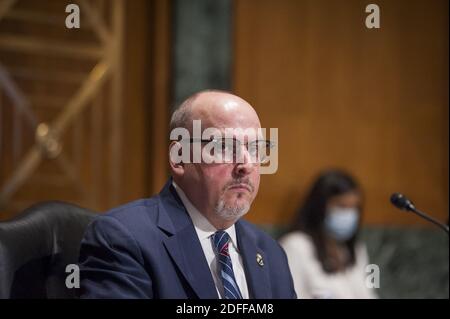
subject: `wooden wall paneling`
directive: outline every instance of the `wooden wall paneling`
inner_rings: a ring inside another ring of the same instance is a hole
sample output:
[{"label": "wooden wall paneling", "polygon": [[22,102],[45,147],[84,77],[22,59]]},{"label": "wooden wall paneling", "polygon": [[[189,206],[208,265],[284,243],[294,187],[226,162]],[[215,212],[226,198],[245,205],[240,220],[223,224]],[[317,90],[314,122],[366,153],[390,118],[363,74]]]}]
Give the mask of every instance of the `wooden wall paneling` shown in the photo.
[{"label": "wooden wall paneling", "polygon": [[364,24],[366,1],[257,0],[236,0],[234,16],[234,48],[233,87],[237,93],[250,101],[259,113],[263,127],[279,127],[279,170],[275,175],[263,176],[260,191],[249,219],[263,224],[286,224],[290,220],[316,174],[323,169],[334,167],[344,168],[357,177],[364,189],[366,197],[365,223],[389,225],[426,224],[419,219],[397,211],[389,204],[389,195],[395,191],[403,192],[412,198],[420,208],[445,222],[448,218],[448,1],[378,1],[381,11],[381,30],[367,29]]}]

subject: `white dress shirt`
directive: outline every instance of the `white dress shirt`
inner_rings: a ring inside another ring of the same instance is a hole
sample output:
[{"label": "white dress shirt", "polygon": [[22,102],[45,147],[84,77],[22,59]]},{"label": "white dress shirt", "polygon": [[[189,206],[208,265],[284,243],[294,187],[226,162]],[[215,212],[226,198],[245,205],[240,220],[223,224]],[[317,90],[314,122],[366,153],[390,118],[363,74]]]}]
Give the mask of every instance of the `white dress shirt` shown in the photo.
[{"label": "white dress shirt", "polygon": [[[223,299],[223,287],[218,260],[214,250],[212,236],[217,230],[198,210],[189,200],[182,189],[173,181],[173,185],[184,205],[193,223],[205,256],[213,278],[219,297]],[[244,299],[248,299],[249,295],[242,258],[238,250],[236,233],[234,223],[232,226],[225,230],[231,238],[229,245],[229,253],[232,263],[236,282],[239,287],[241,294]]]},{"label": "white dress shirt", "polygon": [[288,234],[281,238],[280,243],[286,252],[296,291],[298,297],[304,299],[368,299],[377,298],[376,289],[367,287],[366,282],[367,274],[365,268],[369,263],[366,248],[361,242],[356,245],[355,264],[344,271],[336,273],[329,274],[325,272],[316,256],[315,248],[310,237],[304,233],[297,231]]}]

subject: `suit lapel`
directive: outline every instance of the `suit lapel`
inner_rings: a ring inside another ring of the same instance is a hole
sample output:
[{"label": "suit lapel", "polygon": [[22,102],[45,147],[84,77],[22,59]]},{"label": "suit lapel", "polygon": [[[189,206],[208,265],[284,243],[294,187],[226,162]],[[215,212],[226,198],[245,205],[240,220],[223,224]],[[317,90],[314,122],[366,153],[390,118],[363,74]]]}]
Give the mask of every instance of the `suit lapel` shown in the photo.
[{"label": "suit lapel", "polygon": [[[253,232],[241,221],[236,222],[236,231],[239,250],[243,260],[247,283],[249,290],[250,298],[259,299],[267,299],[271,298],[271,290],[269,276],[269,272],[267,260],[263,250],[258,247],[256,243],[256,239],[252,236]],[[261,255],[263,263],[262,267],[257,261],[257,254]]]},{"label": "suit lapel", "polygon": [[218,299],[217,291],[207,261],[191,220],[176,192],[171,185],[171,178],[160,194],[160,198],[161,204],[158,219],[158,226],[168,233],[168,237],[164,239],[163,243],[174,262],[198,297],[202,299]]},{"label": "suit lapel", "polygon": [[164,243],[169,253],[175,262],[177,266],[199,298],[206,299],[218,298],[216,288],[208,265],[201,246],[196,234],[190,227],[186,227],[185,229],[166,239]]},{"label": "suit lapel", "polygon": [[[177,267],[198,297],[202,299],[217,299],[218,297],[216,288],[207,262],[193,224],[189,216],[175,190],[171,185],[172,181],[171,178],[166,184],[160,194],[160,201],[158,219],[158,226],[168,235],[163,242],[167,250]],[[258,247],[254,233],[244,222],[239,221],[235,224],[239,251],[242,256],[250,298],[261,299],[269,299],[272,297],[269,277],[269,266],[264,251]],[[257,261],[257,254],[261,255],[264,264],[262,267]]]}]

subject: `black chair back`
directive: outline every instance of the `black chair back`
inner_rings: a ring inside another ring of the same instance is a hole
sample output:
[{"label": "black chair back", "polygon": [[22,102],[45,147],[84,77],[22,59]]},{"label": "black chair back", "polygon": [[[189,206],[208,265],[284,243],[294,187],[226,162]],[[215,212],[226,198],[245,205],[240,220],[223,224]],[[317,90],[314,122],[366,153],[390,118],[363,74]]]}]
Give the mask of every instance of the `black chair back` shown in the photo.
[{"label": "black chair back", "polygon": [[80,244],[86,227],[95,216],[93,212],[75,205],[58,201],[51,201],[37,204],[27,209],[23,213],[11,220],[0,223],[0,298],[76,298],[78,289],[70,289],[66,287],[66,279],[69,274],[65,272],[68,264],[77,264]]}]

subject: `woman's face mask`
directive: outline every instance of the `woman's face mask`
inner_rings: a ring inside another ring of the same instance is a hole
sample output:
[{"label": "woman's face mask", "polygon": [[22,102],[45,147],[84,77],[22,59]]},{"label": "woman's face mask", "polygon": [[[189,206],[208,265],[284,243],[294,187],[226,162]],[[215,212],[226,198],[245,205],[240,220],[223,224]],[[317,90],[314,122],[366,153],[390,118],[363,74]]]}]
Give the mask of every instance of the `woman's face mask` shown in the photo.
[{"label": "woman's face mask", "polygon": [[359,213],[357,208],[347,208],[339,207],[335,206],[328,209],[326,215],[324,225],[328,235],[335,239],[339,241],[345,241],[351,238],[356,232],[358,227],[359,217]]}]

